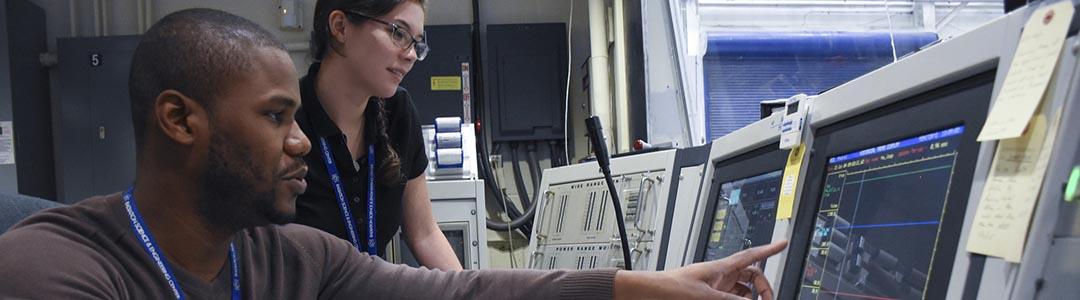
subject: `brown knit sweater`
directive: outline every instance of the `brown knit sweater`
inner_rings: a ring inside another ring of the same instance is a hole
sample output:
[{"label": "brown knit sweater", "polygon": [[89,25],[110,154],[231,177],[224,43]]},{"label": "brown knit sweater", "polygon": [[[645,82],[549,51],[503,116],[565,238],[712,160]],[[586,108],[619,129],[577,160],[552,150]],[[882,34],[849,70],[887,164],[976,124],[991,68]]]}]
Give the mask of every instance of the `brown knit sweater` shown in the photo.
[{"label": "brown knit sweater", "polygon": [[[493,270],[446,272],[391,264],[357,251],[347,242],[321,231],[301,225],[260,226],[240,231],[233,239],[240,263],[242,296],[246,299],[611,299],[616,269],[546,272],[527,270]],[[119,194],[86,199],[76,205],[51,209],[34,215],[0,236],[0,298],[51,299],[169,299],[173,296],[163,276],[137,240],[129,222]],[[174,264],[172,268],[186,299],[230,299],[231,266],[227,262],[213,282],[202,281]]]}]

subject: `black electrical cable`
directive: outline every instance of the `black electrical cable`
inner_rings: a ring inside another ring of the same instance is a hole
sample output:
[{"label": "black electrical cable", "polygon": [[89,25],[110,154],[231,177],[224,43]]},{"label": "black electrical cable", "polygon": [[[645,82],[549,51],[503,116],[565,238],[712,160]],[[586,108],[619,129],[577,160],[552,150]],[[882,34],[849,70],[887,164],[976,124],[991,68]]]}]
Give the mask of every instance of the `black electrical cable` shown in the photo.
[{"label": "black electrical cable", "polygon": [[566,153],[563,148],[563,141],[556,140],[552,146],[551,152],[552,151],[558,159],[558,166],[563,166],[570,165],[570,162],[566,160]]},{"label": "black electrical cable", "polygon": [[620,238],[624,262],[624,266],[626,270],[632,270],[631,256],[630,251],[621,204],[610,170],[610,159],[600,120],[598,116],[591,116],[585,121],[589,137],[593,147],[597,162],[604,177],[611,197]]},{"label": "black electrical cable", "polygon": [[557,152],[560,164],[560,166],[565,166],[569,165],[568,153],[565,151],[563,143],[557,141],[555,144],[555,151]]},{"label": "black electrical cable", "polygon": [[[485,160],[481,160],[483,174],[485,179],[485,185],[495,197],[496,204],[502,209],[506,210],[508,216],[511,220],[505,223],[498,221],[488,220],[488,227],[493,230],[500,230],[504,231],[511,229],[517,229],[527,238],[531,236],[531,222],[532,214],[528,212],[522,213],[513,203],[507,202],[502,190],[496,181],[489,161]],[[478,145],[482,157],[488,157],[486,147]],[[525,220],[521,222],[514,222],[519,220]],[[511,226],[516,224],[518,226]]]},{"label": "black electrical cable", "polygon": [[522,214],[511,202],[509,207],[504,207],[504,199],[502,191],[497,184],[488,160],[489,156],[487,152],[484,132],[481,126],[482,116],[484,109],[485,89],[483,77],[484,70],[483,66],[482,39],[480,17],[479,0],[472,0],[473,19],[472,26],[472,64],[470,69],[472,76],[473,83],[471,92],[473,97],[472,113],[476,130],[476,144],[479,154],[480,170],[485,182],[485,186],[490,190],[499,207],[505,209],[512,221],[505,223],[488,219],[486,223],[489,229],[501,231],[508,231],[507,227],[517,229],[527,238],[531,235],[531,222],[533,213],[529,212]]},{"label": "black electrical cable", "polygon": [[620,203],[621,203],[609,168],[600,168],[603,174],[609,190],[614,208],[617,225],[619,232],[625,268],[627,270],[632,270],[631,255],[622,211]]},{"label": "black electrical cable", "polygon": [[500,222],[491,220],[491,219],[486,220],[486,225],[488,229],[499,231],[507,231],[515,229],[521,230],[527,239],[530,238],[531,228],[526,230],[524,229],[531,226],[531,222],[535,216],[536,206],[537,206],[535,201],[527,210],[524,216],[514,219],[507,223]]},{"label": "black electrical cable", "polygon": [[[512,203],[507,203],[504,199],[506,198],[501,188],[495,179],[495,175],[490,171],[494,169],[490,164],[490,161],[486,160],[481,160],[482,170],[485,181],[485,185],[496,197],[496,202],[500,209],[506,210],[508,216],[512,219],[516,219],[524,214]],[[486,147],[478,146],[482,157],[487,157]]]},{"label": "black electrical cable", "polygon": [[533,184],[533,191],[539,191],[541,178],[540,176],[541,169],[539,165],[539,161],[536,154],[536,145],[535,141],[531,142],[527,145],[527,160],[532,184]]},{"label": "black electrical cable", "polygon": [[518,155],[518,142],[511,142],[511,160],[514,177],[514,181],[522,207],[529,207],[531,202],[529,194],[529,191],[524,183],[522,170],[519,163],[520,161]]},{"label": "black electrical cable", "polygon": [[472,27],[472,63],[471,70],[473,82],[471,93],[473,97],[472,114],[475,118],[474,120],[479,121],[483,119],[480,116],[484,108],[484,99],[485,93],[483,76],[484,72],[483,66],[482,47],[482,39],[480,19],[481,17],[479,0],[472,0],[472,14],[473,18]]},{"label": "black electrical cable", "polygon": [[555,141],[555,147],[554,151],[558,154],[558,157],[560,162],[560,166],[566,166],[570,164],[568,157],[568,153],[566,151],[565,144],[561,141]]},{"label": "black electrical cable", "polygon": [[[506,231],[512,229],[517,229],[528,239],[531,235],[531,221],[534,215],[533,211],[522,214],[512,203],[506,203],[501,190],[495,181],[495,177],[491,170],[490,162],[486,159],[489,155],[483,141],[482,132],[477,131],[477,148],[479,152],[480,170],[485,180],[485,185],[494,196],[494,199],[499,207],[506,210],[511,221],[505,223],[488,219],[486,222],[488,228],[497,231]],[[536,210],[534,206],[528,210]]]},{"label": "black electrical cable", "polygon": [[[511,203],[505,203],[505,197],[495,181],[493,173],[491,173],[490,163],[486,159],[481,159],[481,170],[485,179],[485,185],[495,196],[495,203],[502,209],[506,211],[511,221],[507,222],[497,221],[491,220],[490,218],[486,220],[486,225],[488,229],[499,231],[519,230],[527,239],[531,234],[531,220],[533,216],[535,208],[530,207],[524,215]],[[478,146],[483,157],[487,157],[486,153],[486,149]]]},{"label": "black electrical cable", "polygon": [[556,141],[551,139],[548,143],[549,154],[551,158],[550,161],[553,168],[564,166],[563,161],[564,156],[560,154],[556,148]]}]

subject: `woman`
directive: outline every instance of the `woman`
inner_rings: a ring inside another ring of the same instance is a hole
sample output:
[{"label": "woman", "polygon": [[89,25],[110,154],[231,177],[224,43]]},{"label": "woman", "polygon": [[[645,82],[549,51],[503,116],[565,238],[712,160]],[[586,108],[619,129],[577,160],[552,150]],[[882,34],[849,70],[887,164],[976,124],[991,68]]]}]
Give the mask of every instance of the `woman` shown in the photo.
[{"label": "woman", "polygon": [[319,0],[316,5],[312,42],[312,55],[316,61],[301,81],[302,110],[297,113],[297,121],[314,147],[305,158],[309,165],[308,190],[297,199],[297,222],[324,230],[351,242],[362,251],[379,256],[400,227],[419,262],[427,267],[445,270],[459,270],[463,268],[434,220],[424,174],[427,163],[417,112],[406,91],[398,86],[413,64],[424,57],[428,49],[423,37],[424,15],[423,0]]}]

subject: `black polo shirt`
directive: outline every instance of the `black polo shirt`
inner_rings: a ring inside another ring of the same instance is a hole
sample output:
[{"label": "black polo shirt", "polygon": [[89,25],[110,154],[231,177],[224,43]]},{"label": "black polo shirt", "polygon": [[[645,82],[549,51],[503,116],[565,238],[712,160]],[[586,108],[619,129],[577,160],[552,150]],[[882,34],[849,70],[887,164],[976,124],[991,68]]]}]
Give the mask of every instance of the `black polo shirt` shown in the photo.
[{"label": "black polo shirt", "polygon": [[[300,81],[302,106],[296,115],[297,122],[312,144],[311,152],[304,157],[310,168],[306,178],[308,185],[306,192],[298,197],[296,222],[326,231],[345,240],[349,239],[343,218],[320,146],[320,138],[326,139],[342,180],[345,196],[348,201],[361,245],[365,245],[367,240],[367,202],[368,168],[367,155],[363,155],[359,160],[353,161],[347,147],[345,136],[327,114],[316,95],[316,79],[320,65],[316,63],[309,68],[308,74]],[[379,255],[383,256],[387,244],[398,231],[403,220],[402,201],[406,180],[423,175],[428,162],[424,149],[423,137],[417,111],[406,90],[399,87],[394,96],[384,100],[387,113],[389,138],[401,161],[402,174],[406,177],[392,187],[382,184],[376,178],[375,203],[376,234]],[[365,141],[374,141],[374,101],[380,100],[371,99],[365,112]],[[376,151],[376,166],[385,155]]]}]

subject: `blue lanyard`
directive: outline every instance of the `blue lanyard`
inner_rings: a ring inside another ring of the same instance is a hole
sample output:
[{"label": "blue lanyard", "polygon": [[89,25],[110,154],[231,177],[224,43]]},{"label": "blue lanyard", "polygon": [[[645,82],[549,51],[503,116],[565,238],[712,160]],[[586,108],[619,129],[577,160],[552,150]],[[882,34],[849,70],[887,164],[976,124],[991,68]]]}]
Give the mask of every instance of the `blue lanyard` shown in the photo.
[{"label": "blue lanyard", "polygon": [[[176,298],[177,299],[184,299],[183,293],[176,282],[176,278],[156,243],[150,232],[147,231],[143,219],[138,211],[134,201],[133,191],[134,184],[123,194],[124,204],[134,231],[138,236],[140,241],[148,255],[155,261],[155,264],[162,273]],[[232,299],[237,300],[241,299],[239,268],[236,256],[234,245],[230,242],[230,257],[232,273]]]},{"label": "blue lanyard", "polygon": [[[342,182],[332,154],[331,154],[329,145],[324,137],[320,137],[320,144],[324,159],[344,221],[351,243],[358,249],[362,250],[359,238],[351,214],[350,206],[345,196]],[[368,144],[368,178],[367,211],[367,252],[373,256],[377,256],[375,217],[375,194],[374,175],[375,161],[373,144]]]}]

